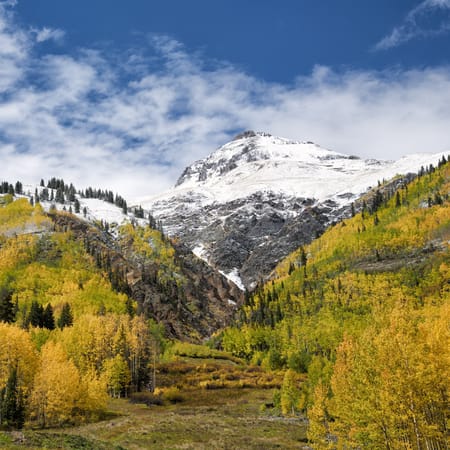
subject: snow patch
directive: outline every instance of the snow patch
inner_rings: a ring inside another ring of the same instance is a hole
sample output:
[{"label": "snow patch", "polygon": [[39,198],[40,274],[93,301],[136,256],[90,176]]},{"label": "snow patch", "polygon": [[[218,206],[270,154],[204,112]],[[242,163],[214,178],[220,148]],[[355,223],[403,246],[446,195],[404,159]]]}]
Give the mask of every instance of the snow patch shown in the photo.
[{"label": "snow patch", "polygon": [[239,270],[235,267],[231,272],[227,273],[220,271],[219,272],[229,280],[233,282],[240,290],[245,291],[246,289],[241,279],[239,274]]},{"label": "snow patch", "polygon": [[208,263],[207,255],[207,251],[206,250],[202,244],[200,244],[198,245],[192,249],[192,253],[199,258]]}]

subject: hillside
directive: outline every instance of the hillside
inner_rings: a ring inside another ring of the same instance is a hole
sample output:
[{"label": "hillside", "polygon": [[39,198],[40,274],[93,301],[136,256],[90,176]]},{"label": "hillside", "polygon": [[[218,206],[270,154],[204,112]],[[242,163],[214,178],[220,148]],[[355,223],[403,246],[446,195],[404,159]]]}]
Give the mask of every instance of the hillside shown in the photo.
[{"label": "hillside", "polygon": [[362,212],[333,226],[308,246],[302,247],[280,263],[273,274],[273,280],[258,289],[247,298],[238,325],[225,331],[222,340],[225,349],[269,368],[282,368],[308,373],[308,381],[293,396],[289,409],[308,412],[310,420],[309,438],[315,442],[317,448],[324,448],[334,439],[350,447],[379,448],[399,448],[402,442],[414,448],[447,448],[449,411],[447,400],[450,388],[450,308],[450,165],[443,160],[436,171],[432,166],[412,182],[395,192],[383,191],[383,186],[366,196]]},{"label": "hillside", "polygon": [[[78,284],[78,291],[84,291],[85,308],[91,312],[104,307],[98,304],[102,294],[96,294],[90,297],[83,284],[84,280],[89,281],[90,274],[77,274],[74,267],[85,265],[82,254],[87,253],[95,262],[96,275],[108,279],[113,290],[127,296],[137,304],[137,313],[143,313],[164,325],[169,336],[196,341],[209,336],[227,324],[242,299],[242,293],[237,287],[196,257],[182,245],[168,239],[160,230],[149,226],[154,222],[137,217],[138,213],[126,215],[116,206],[100,199],[82,198],[74,195],[74,202],[66,198],[56,202],[60,189],[49,188],[45,198],[43,194],[48,189],[40,187],[31,197],[23,189],[14,202],[10,194],[4,196],[11,203],[0,209],[1,215],[0,233],[5,243],[2,252],[7,252],[8,245],[14,245],[25,239],[30,247],[36,247],[35,252],[27,261],[27,265],[11,261],[13,274],[8,277],[30,280],[29,272],[41,272],[34,296],[53,302],[63,296],[64,288],[59,287],[67,279],[73,282],[82,279]],[[29,307],[29,299],[23,304],[22,291],[29,288],[12,286],[12,292],[21,307]],[[75,261],[72,272],[68,271],[70,264],[63,261],[68,251],[77,252],[81,260]],[[76,215],[63,211],[57,212],[57,208],[81,211]],[[84,218],[82,209],[95,216]],[[42,203],[31,205],[40,195]],[[46,277],[50,278],[41,287],[40,280]],[[49,295],[46,291],[51,284],[55,285]],[[115,218],[118,222],[107,222],[108,218]]]},{"label": "hillside", "polygon": [[[268,283],[259,285],[242,300],[241,291],[175,240],[150,225],[155,221],[131,216],[122,225],[92,220],[50,207],[48,212],[25,194],[0,196],[0,344],[4,351],[0,363],[0,424],[1,428],[60,427],[107,419],[109,399],[140,395],[141,402],[167,402],[154,415],[119,402],[113,406],[122,419],[74,429],[72,438],[59,430],[55,435],[26,431],[25,439],[45,449],[46,442],[90,443],[99,429],[103,436],[96,449],[113,442],[110,423],[128,424],[127,414],[137,414],[140,420],[163,420],[176,409],[178,430],[188,430],[182,414],[200,414],[208,429],[205,435],[190,434],[191,445],[211,445],[220,422],[239,431],[233,442],[275,448],[281,442],[291,449],[304,440],[303,416],[309,417],[308,439],[313,448],[329,448],[332,442],[355,448],[397,448],[406,443],[410,448],[447,448],[450,365],[450,164],[443,157],[437,168],[428,165],[415,177],[396,177],[367,192],[348,213],[353,216],[334,225],[309,245],[300,247],[277,266]],[[245,430],[233,424],[245,419],[259,428],[252,440],[245,436]],[[199,342],[210,336],[209,347],[173,343],[173,338]],[[182,436],[170,435],[164,441],[177,446]],[[146,436],[144,441],[158,449],[164,444]],[[90,200],[93,214],[102,204],[99,198]],[[16,443],[15,434],[0,435],[8,443]],[[134,432],[126,432],[120,443],[135,439]],[[283,428],[296,435],[294,439],[281,436]],[[215,408],[210,422],[206,417],[209,408]],[[159,386],[161,396],[148,392]],[[295,434],[292,424],[301,426],[301,432]],[[224,403],[233,410],[228,413],[221,407]],[[155,437],[155,429],[142,424]],[[177,407],[176,401],[186,402],[185,407]],[[236,400],[242,396],[248,407]],[[76,206],[70,201],[59,206]],[[224,328],[235,317],[234,325]],[[229,420],[218,420],[229,413]]]}]

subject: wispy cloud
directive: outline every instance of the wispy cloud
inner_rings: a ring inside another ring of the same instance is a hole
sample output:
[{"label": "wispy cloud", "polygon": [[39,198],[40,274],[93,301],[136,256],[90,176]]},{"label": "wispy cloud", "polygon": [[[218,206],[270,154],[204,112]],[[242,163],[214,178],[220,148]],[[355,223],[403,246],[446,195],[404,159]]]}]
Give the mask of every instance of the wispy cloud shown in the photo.
[{"label": "wispy cloud", "polygon": [[31,33],[35,35],[36,42],[40,43],[45,41],[52,40],[57,43],[60,43],[64,39],[65,33],[62,29],[54,29],[46,27],[41,29],[31,28]]},{"label": "wispy cloud", "polygon": [[19,28],[5,9],[0,7],[0,44],[0,80],[0,179],[34,182],[53,176],[63,177],[81,187],[90,185],[113,189],[129,197],[155,193],[172,186],[185,166],[204,156],[243,129],[256,129],[299,140],[312,140],[328,148],[365,157],[392,158],[418,151],[442,151],[450,149],[448,126],[450,122],[450,71],[448,67],[414,71],[358,72],[337,73],[325,67],[316,67],[309,76],[300,77],[288,86],[259,80],[226,63],[213,63],[187,51],[181,43],[164,36],[150,36],[140,48],[116,55],[113,51],[85,49],[72,54],[43,54],[32,50],[36,42],[34,33]]},{"label": "wispy cloud", "polygon": [[374,50],[386,50],[403,44],[413,39],[418,38],[430,37],[440,35],[450,31],[450,0],[424,0],[407,14],[402,24],[394,28],[391,33],[386,36],[375,45]]}]

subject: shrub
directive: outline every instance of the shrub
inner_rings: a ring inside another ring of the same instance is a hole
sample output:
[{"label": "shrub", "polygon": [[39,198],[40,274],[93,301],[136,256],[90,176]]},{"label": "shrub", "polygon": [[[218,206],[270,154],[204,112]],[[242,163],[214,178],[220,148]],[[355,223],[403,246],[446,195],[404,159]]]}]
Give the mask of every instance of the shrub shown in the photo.
[{"label": "shrub", "polygon": [[155,391],[155,395],[162,395],[163,398],[171,403],[179,403],[183,401],[184,401],[184,397],[181,392],[179,388],[175,386],[172,386],[172,387],[156,389]]},{"label": "shrub", "polygon": [[156,405],[160,407],[163,403],[161,396],[150,392],[138,392],[131,394],[131,395],[129,399],[130,402],[134,404],[144,404],[148,406]]}]

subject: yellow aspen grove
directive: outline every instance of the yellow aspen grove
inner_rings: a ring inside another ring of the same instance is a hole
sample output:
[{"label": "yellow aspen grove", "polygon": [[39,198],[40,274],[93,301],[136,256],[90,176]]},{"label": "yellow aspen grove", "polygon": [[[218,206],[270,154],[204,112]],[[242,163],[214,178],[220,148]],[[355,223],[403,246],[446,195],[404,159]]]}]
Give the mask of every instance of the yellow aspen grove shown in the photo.
[{"label": "yellow aspen grove", "polygon": [[16,367],[20,386],[27,390],[31,387],[34,375],[38,362],[38,355],[31,340],[30,335],[25,331],[15,326],[0,322],[0,389],[5,385],[11,370]]},{"label": "yellow aspen grove", "polygon": [[131,380],[131,375],[127,364],[122,355],[118,354],[116,356],[105,361],[102,373],[109,393],[112,397],[117,398],[126,397]]},{"label": "yellow aspen grove", "polygon": [[129,340],[130,346],[130,369],[133,385],[135,390],[139,391],[145,387],[145,385],[149,383],[149,376],[152,348],[153,346],[153,353],[157,351],[151,335],[148,321],[142,316],[136,316],[131,320],[131,324]]},{"label": "yellow aspen grove", "polygon": [[339,346],[331,385],[334,396],[330,404],[330,409],[334,419],[330,424],[331,430],[342,446],[395,449],[399,448],[422,449],[447,449],[448,429],[448,400],[450,392],[450,306],[445,304],[440,307],[430,307],[418,314],[402,304],[392,311],[386,325],[381,325],[381,329],[375,326],[366,330],[358,340],[348,338]]},{"label": "yellow aspen grove", "polygon": [[313,448],[320,450],[330,449],[333,448],[333,444],[329,430],[329,419],[327,411],[328,403],[328,387],[322,383],[317,385],[314,391],[314,404],[308,411],[308,415],[309,425],[307,434],[309,441],[313,443]]},{"label": "yellow aspen grove", "polygon": [[31,409],[31,417],[37,421],[41,427],[59,425],[76,420],[77,413],[77,409],[82,403],[82,390],[80,374],[72,361],[68,360],[66,355],[60,344],[56,344],[49,342],[42,346],[40,366],[36,374],[30,403]]}]

